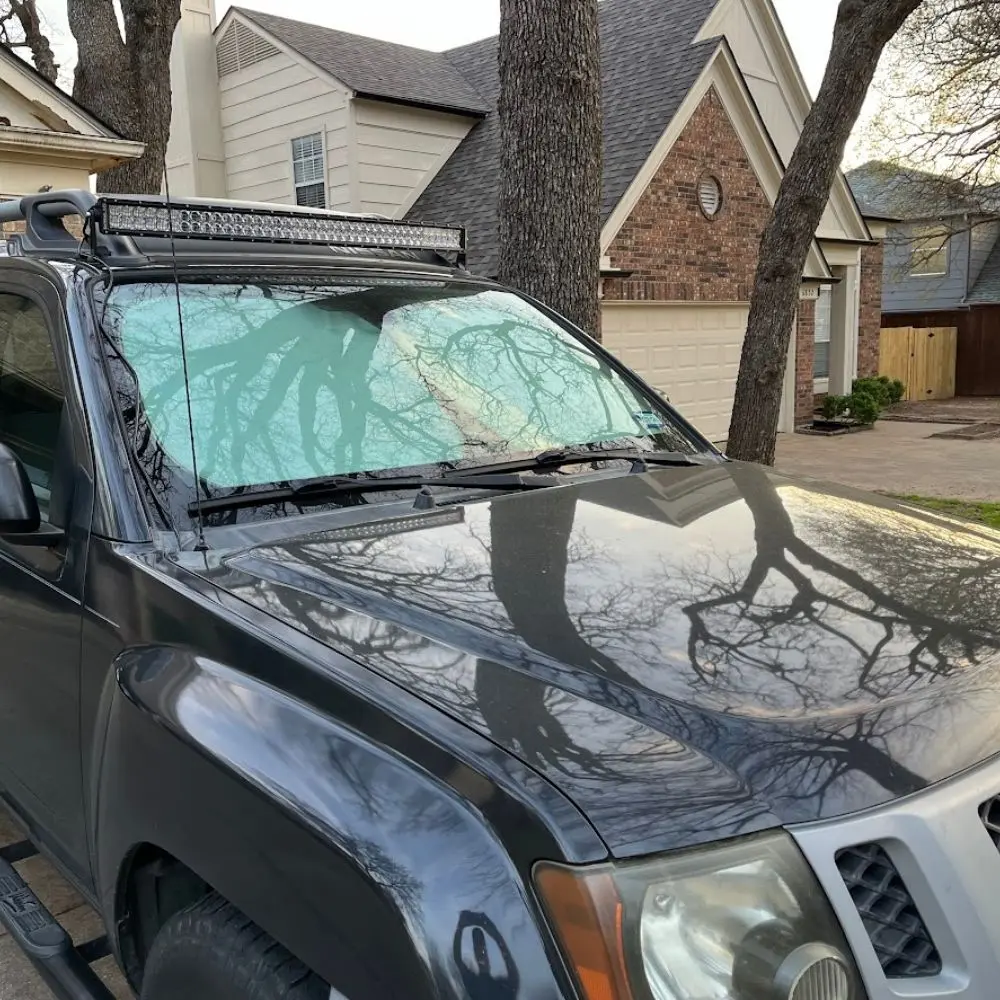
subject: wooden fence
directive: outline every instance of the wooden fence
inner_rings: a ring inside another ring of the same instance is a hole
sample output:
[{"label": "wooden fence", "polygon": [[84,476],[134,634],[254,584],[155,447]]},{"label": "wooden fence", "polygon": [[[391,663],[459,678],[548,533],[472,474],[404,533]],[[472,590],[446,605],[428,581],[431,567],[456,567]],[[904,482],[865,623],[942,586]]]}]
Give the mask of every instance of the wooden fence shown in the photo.
[{"label": "wooden fence", "polygon": [[957,345],[958,331],[953,327],[929,328],[900,327],[881,329],[879,374],[903,381],[907,388],[906,400],[922,400],[949,399],[955,397]]}]

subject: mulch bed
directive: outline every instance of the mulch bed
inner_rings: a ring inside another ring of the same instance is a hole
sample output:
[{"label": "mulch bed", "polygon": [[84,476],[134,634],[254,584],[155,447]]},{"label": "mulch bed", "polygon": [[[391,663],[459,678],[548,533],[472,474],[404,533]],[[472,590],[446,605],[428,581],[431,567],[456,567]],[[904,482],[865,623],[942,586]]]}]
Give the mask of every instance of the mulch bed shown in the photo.
[{"label": "mulch bed", "polygon": [[841,421],[830,421],[816,419],[812,424],[799,428],[797,433],[802,434],[820,436],[838,436],[872,429],[874,425],[865,425]]}]

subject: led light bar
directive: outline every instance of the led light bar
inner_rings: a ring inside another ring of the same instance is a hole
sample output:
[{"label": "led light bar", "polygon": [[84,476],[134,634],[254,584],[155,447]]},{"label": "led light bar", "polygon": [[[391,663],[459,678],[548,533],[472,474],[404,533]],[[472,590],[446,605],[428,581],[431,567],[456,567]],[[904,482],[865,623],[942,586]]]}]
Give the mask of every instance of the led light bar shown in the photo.
[{"label": "led light bar", "polygon": [[465,246],[464,229],[347,217],[325,212],[286,212],[257,207],[202,205],[102,198],[100,202],[99,228],[109,235],[190,238],[213,240],[307,244],[386,249],[416,249],[463,254]]}]

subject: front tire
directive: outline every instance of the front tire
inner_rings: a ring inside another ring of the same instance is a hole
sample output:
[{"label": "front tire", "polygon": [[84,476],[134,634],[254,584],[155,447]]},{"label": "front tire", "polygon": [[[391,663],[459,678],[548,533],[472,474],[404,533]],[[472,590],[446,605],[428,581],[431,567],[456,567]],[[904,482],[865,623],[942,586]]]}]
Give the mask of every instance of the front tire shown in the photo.
[{"label": "front tire", "polygon": [[141,1000],[328,1000],[330,990],[300,962],[223,898],[212,894],[168,919],[155,938],[144,969]]}]

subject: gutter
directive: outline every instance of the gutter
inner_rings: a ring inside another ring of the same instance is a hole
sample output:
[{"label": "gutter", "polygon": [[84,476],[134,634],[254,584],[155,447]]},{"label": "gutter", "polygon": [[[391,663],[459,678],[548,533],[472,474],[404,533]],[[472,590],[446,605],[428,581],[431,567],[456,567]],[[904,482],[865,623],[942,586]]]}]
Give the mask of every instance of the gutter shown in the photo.
[{"label": "gutter", "polygon": [[964,300],[967,300],[971,290],[971,261],[973,246],[973,237],[970,214],[966,213],[964,217],[964,221],[968,237],[968,241],[966,263],[965,290]]}]

